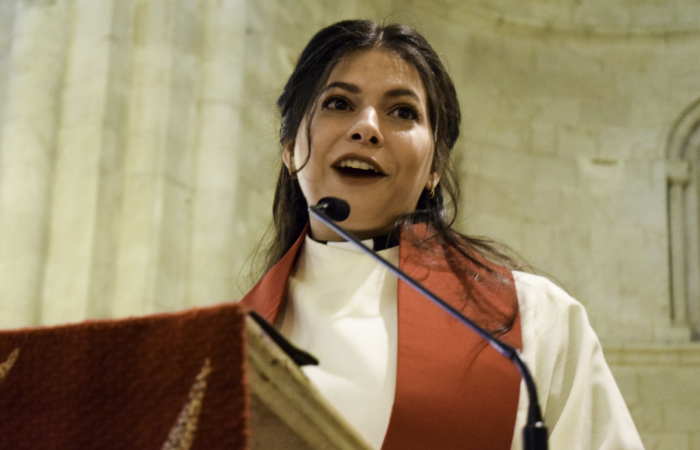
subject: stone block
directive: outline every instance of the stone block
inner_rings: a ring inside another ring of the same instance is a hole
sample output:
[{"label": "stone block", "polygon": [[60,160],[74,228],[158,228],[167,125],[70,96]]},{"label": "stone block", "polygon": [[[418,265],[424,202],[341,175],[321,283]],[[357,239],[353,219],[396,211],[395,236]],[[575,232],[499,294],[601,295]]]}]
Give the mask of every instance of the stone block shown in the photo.
[{"label": "stone block", "polygon": [[[611,189],[609,193],[597,188],[595,193],[601,195],[609,194],[608,201],[610,206],[613,220],[619,225],[631,227],[643,227],[655,230],[664,230],[666,226],[664,217],[659,217],[658,208],[663,209],[665,202],[662,193],[650,189],[634,191],[627,191],[622,189],[622,185],[626,185],[630,177],[624,176],[618,190]],[[640,184],[648,183],[650,177],[642,175],[642,180]],[[640,203],[649,206],[646,210],[639,208]],[[634,184],[633,179],[628,182]],[[648,164],[646,168],[648,174]]]},{"label": "stone block", "polygon": [[700,6],[697,2],[689,1],[681,1],[666,6],[670,8],[675,8],[675,21],[678,28],[686,29],[691,28],[695,29],[700,21]]},{"label": "stone block", "polygon": [[482,208],[496,214],[516,218],[527,221],[557,222],[562,210],[560,193],[554,190],[543,188],[534,188],[524,193],[512,188],[516,183],[508,183],[508,172],[503,172],[503,176],[496,178],[480,175],[474,177],[472,181],[478,185],[478,201]]},{"label": "stone block", "polygon": [[505,186],[513,186],[524,187],[526,191],[512,193],[527,201],[531,200],[534,195],[532,191],[537,189],[553,191],[560,191],[576,183],[577,169],[573,161],[523,152],[503,150],[498,148],[484,148],[477,151],[473,149],[467,154],[467,171],[471,174],[477,174],[482,177],[500,182]]},{"label": "stone block", "polygon": [[235,188],[238,169],[243,155],[235,150],[240,134],[240,111],[227,104],[215,103],[209,103],[201,107],[201,126],[204,131],[199,137],[198,148],[195,156],[196,160],[197,184],[199,188],[221,189],[226,190]]},{"label": "stone block", "polygon": [[[649,342],[654,338],[653,329],[649,323],[649,317],[653,317],[658,312],[653,298],[643,292],[639,293],[633,292],[629,295],[628,291],[635,291],[634,287],[630,288],[631,287],[623,281],[619,285],[620,294],[615,300],[622,315],[614,320],[621,326],[620,335],[626,337],[620,341],[627,342],[633,342],[636,340]],[[638,278],[644,275],[637,272],[637,270],[628,270],[634,274],[630,276],[619,269],[620,277],[629,276],[627,277]],[[638,337],[636,339],[633,333],[636,333]]]},{"label": "stone block", "polygon": [[693,432],[691,433],[690,434],[690,447],[689,445],[690,450],[700,450],[700,432]]},{"label": "stone block", "polygon": [[698,399],[700,395],[698,391],[700,388],[697,381],[700,377],[700,368],[696,367],[684,367],[668,367],[652,368],[640,372],[638,376],[640,402],[644,404],[667,404],[679,406],[697,406]]},{"label": "stone block", "polygon": [[529,263],[538,268],[546,271],[553,268],[551,263],[556,254],[559,250],[559,230],[554,226],[543,221],[525,222],[522,228],[523,238],[522,253]]},{"label": "stone block", "polygon": [[12,40],[15,17],[14,18],[15,7],[14,3],[10,1],[0,2],[0,58],[6,58],[10,51],[12,44]]},{"label": "stone block", "polygon": [[479,175],[470,176],[473,183],[477,185],[476,189],[471,191],[469,195],[469,199],[466,204],[469,211],[474,210],[482,211],[501,216],[517,217],[512,208],[516,207],[517,200],[511,190],[505,187],[501,181]]},{"label": "stone block", "polygon": [[[637,373],[637,369],[633,367],[622,365],[616,365],[608,356],[605,348],[604,350],[605,355],[616,382],[622,394],[626,404],[630,409],[635,408],[638,404],[638,394]],[[640,427],[635,418],[635,423]]]},{"label": "stone block", "polygon": [[[660,217],[658,211],[664,208],[664,200],[662,192],[647,190],[648,191],[628,192],[611,192],[609,202],[613,218],[618,225],[629,227],[642,227],[654,232],[661,232],[665,230],[665,217]],[[640,203],[648,206],[646,210],[639,208]]]},{"label": "stone block", "polygon": [[128,174],[133,174],[139,176],[147,176],[162,173],[161,149],[162,137],[153,132],[132,133],[127,136],[127,149],[125,156],[125,169]]},{"label": "stone block", "polygon": [[[671,312],[668,302],[664,302],[664,307],[661,312],[661,316],[658,321],[654,325],[654,340],[658,342],[683,343],[690,342],[692,334],[690,328],[686,326],[675,326],[670,323]],[[666,299],[670,297],[669,293],[662,298]]]},{"label": "stone block", "polygon": [[595,128],[576,126],[564,125],[557,128],[557,151],[558,155],[568,158],[577,158],[594,157],[598,155],[599,139],[599,132]]},{"label": "stone block", "polygon": [[[666,89],[664,93],[656,97],[641,96],[636,101],[632,103],[632,109],[630,119],[630,124],[650,128],[657,128],[659,124],[669,120],[669,118],[676,118],[684,108],[688,105],[689,101],[687,94],[685,94],[683,99],[679,98],[672,98],[670,89]],[[663,130],[664,134],[668,130]],[[663,101],[660,100],[663,95]]]},{"label": "stone block", "polygon": [[608,209],[610,209],[610,202],[617,192],[624,185],[625,179],[625,166],[624,161],[616,159],[607,159],[595,157],[580,156],[576,158],[579,171],[579,178],[581,182],[581,188],[594,197],[601,203],[605,204]]},{"label": "stone block", "polygon": [[561,193],[556,190],[545,187],[541,188],[535,187],[524,195],[519,195],[520,199],[517,202],[514,211],[524,222],[535,221],[542,221],[552,223],[561,223],[563,197]]},{"label": "stone block", "polygon": [[651,431],[647,432],[640,430],[640,435],[646,450],[688,450],[690,447],[690,437],[689,433],[677,432],[655,432]]},{"label": "stone block", "polygon": [[[188,115],[194,111],[193,105],[183,99],[183,103],[179,109],[173,105],[171,112],[176,117],[171,117],[169,121],[170,125],[166,131],[163,141],[164,147],[162,150],[162,170],[173,180],[189,188],[192,188],[193,166],[193,155],[192,149],[195,144],[197,138],[196,133],[192,126],[195,121],[195,117]],[[194,103],[193,99],[188,99]]]},{"label": "stone block", "polygon": [[[593,223],[597,223],[607,225],[611,223],[611,214],[607,205],[605,198],[600,198],[600,196],[592,195],[583,188],[579,186],[571,188],[561,189],[563,198],[562,205],[562,222],[565,227],[575,227],[576,225],[587,226]],[[577,180],[579,176],[577,172],[575,179]]]},{"label": "stone block", "polygon": [[581,124],[585,126],[595,126],[600,127],[610,125],[624,126],[629,122],[632,100],[618,97],[597,99],[583,99],[581,109]]},{"label": "stone block", "polygon": [[[509,0],[477,0],[475,3],[479,5],[479,7],[491,13],[506,16],[510,16],[516,18],[528,18],[532,17],[530,4],[522,2],[513,2]],[[453,0],[445,3],[461,3]]]},{"label": "stone block", "polygon": [[589,227],[581,223],[568,225],[560,223],[552,224],[557,231],[551,236],[556,246],[554,250],[553,259],[557,264],[570,269],[574,274],[577,270],[585,272],[590,270],[590,266],[585,262],[590,261],[591,255],[591,235]]},{"label": "stone block", "polygon": [[190,306],[186,303],[187,287],[187,275],[189,271],[190,258],[191,210],[192,194],[190,190],[175,182],[165,179],[163,185],[162,196],[160,200],[162,207],[162,215],[160,223],[155,224],[158,228],[155,232],[154,240],[158,243],[152,249],[155,266],[157,273],[156,284],[149,300],[159,305],[167,305],[172,308],[181,309]]},{"label": "stone block", "polygon": [[509,218],[483,212],[473,214],[465,214],[466,229],[468,233],[477,236],[484,236],[506,243],[517,251],[522,251],[522,226],[520,221]]},{"label": "stone block", "polygon": [[686,71],[685,73],[678,73],[674,76],[669,88],[669,94],[673,99],[677,99],[680,103],[684,98],[687,103],[690,98],[697,98],[700,85],[698,74],[700,67],[695,66],[690,70]]},{"label": "stone block", "polygon": [[533,153],[545,155],[556,155],[556,128],[554,124],[547,122],[536,120],[531,123],[531,132],[530,149]]},{"label": "stone block", "polygon": [[575,24],[593,30],[602,30],[619,29],[627,27],[630,23],[629,10],[628,5],[618,0],[606,2],[585,2],[578,4],[573,13],[573,20]]},{"label": "stone block", "polygon": [[[579,100],[566,97],[544,96],[534,98],[535,108],[536,120],[557,125],[564,125],[571,127],[578,125],[580,121],[580,115],[581,103]],[[562,131],[557,127],[556,132],[558,136]]]},{"label": "stone block", "polygon": [[[550,45],[538,47],[536,54],[536,67],[538,71],[552,78],[557,78],[553,75],[566,78],[569,83],[570,93],[581,93],[586,92],[589,86],[594,86],[603,81],[603,65],[596,57],[588,52],[584,46],[577,46],[574,41],[564,42],[554,42],[550,41]],[[576,83],[572,83],[575,79]]]},{"label": "stone block", "polygon": [[572,25],[572,4],[561,2],[538,1],[536,2],[531,2],[532,17],[537,17],[545,23],[555,24],[560,27],[568,27]]},{"label": "stone block", "polygon": [[601,126],[600,137],[600,149],[599,156],[603,158],[620,159],[648,159],[657,157],[662,150],[665,144],[665,138],[659,129],[636,127],[625,127],[609,125]]},{"label": "stone block", "polygon": [[[619,314],[621,318],[613,322],[608,319],[607,328],[607,333],[601,339],[605,338],[606,342],[650,342],[654,336],[653,328],[650,327],[646,319],[640,322],[640,320],[632,321],[632,318],[627,318],[628,310],[621,305],[618,305]],[[614,301],[618,301],[617,297]]]},{"label": "stone block", "polygon": [[[111,28],[113,13],[115,1],[113,0],[100,1],[96,2],[88,0],[78,0],[73,8],[73,40],[84,40],[96,44],[100,44],[107,41],[112,32]],[[76,45],[74,41],[71,45]],[[88,53],[82,56],[88,56]]]},{"label": "stone block", "polygon": [[62,126],[73,127],[85,126],[91,124],[95,126],[99,126],[106,121],[105,114],[106,100],[106,91],[105,80],[101,79],[96,79],[93,81],[79,81],[66,85],[63,91],[63,107],[61,113],[61,122]]},{"label": "stone block", "polygon": [[663,5],[647,3],[648,4],[632,4],[629,8],[629,12],[630,28],[636,28],[662,30],[672,28],[675,20],[675,13],[674,9]]},{"label": "stone block", "polygon": [[235,278],[240,268],[234,265],[237,255],[248,257],[253,239],[236,240],[234,230],[238,222],[237,213],[236,192],[217,189],[201,189],[196,192],[193,198],[192,213],[191,249],[189,269],[190,281],[188,287],[187,302],[194,305],[208,302],[229,300],[237,297]]},{"label": "stone block", "polygon": [[664,405],[664,429],[670,431],[690,431],[696,433],[700,433],[700,389],[690,389],[689,396],[694,396],[696,401],[694,405]]},{"label": "stone block", "polygon": [[[72,43],[69,58],[69,63],[66,78],[68,82],[77,83],[84,83],[100,81],[104,84],[109,74],[110,69],[109,65],[111,48],[114,44],[106,37],[98,38],[90,36],[80,37],[76,37]],[[129,63],[122,60],[121,63]]]},{"label": "stone block", "polygon": [[502,116],[503,109],[499,111],[495,111],[480,107],[476,103],[473,107],[476,114],[468,116],[465,121],[470,125],[465,137],[493,146],[499,147],[503,149],[516,150],[526,148],[529,138],[529,126],[525,123],[519,123],[509,120]]},{"label": "stone block", "polygon": [[635,424],[640,433],[655,432],[662,432],[667,431],[664,427],[664,410],[662,404],[637,404],[633,406],[628,405]]},{"label": "stone block", "polygon": [[533,42],[529,40],[511,41],[504,40],[502,44],[502,61],[506,74],[510,75],[515,85],[528,86],[532,84],[539,85],[542,81],[540,77],[536,75],[536,50]]},{"label": "stone block", "polygon": [[536,169],[531,174],[530,184],[534,187],[538,188],[555,190],[563,194],[579,185],[579,171],[575,160],[569,158],[547,157],[539,156],[533,159],[536,163]]},{"label": "stone block", "polygon": [[[631,319],[636,316],[640,323],[648,323],[649,319],[659,312],[657,300],[666,290],[666,277],[664,272],[658,270],[657,253],[664,251],[649,245],[646,230],[623,227],[598,226],[594,224],[592,228],[593,232],[592,245],[594,254],[593,258],[599,266],[599,270],[605,267],[605,273],[610,276],[609,281],[616,286],[616,299],[625,312],[625,319]],[[651,327],[647,331],[652,332]]]},{"label": "stone block", "polygon": [[619,262],[620,294],[625,298],[645,304],[650,318],[659,313],[659,299],[665,299],[668,278],[666,272],[658,269],[658,262],[665,254],[665,243],[658,234],[656,242],[652,242],[649,234],[645,231],[630,230],[619,247],[621,252]]}]

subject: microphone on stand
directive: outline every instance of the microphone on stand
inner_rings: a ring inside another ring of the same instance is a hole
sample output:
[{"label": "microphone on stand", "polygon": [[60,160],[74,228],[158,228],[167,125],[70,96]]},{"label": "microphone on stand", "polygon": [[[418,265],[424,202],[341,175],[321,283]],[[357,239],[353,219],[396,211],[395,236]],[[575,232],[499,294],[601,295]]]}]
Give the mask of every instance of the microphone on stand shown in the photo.
[{"label": "microphone on stand", "polygon": [[350,213],[350,206],[346,201],[332,197],[323,197],[316,205],[309,208],[309,210],[320,211],[324,213],[332,220],[336,222],[341,222],[347,219]]},{"label": "microphone on stand", "polygon": [[515,364],[528,389],[529,405],[527,422],[523,430],[523,449],[528,450],[548,450],[547,429],[543,421],[534,381],[531,374],[517,349],[498,339],[470,319],[463,315],[456,309],[424,287],[418,282],[375,252],[360,242],[358,238],[335,223],[335,221],[344,221],[349,216],[350,210],[349,204],[343,200],[332,197],[324,197],[314,206],[309,207],[309,213],[321,222],[347,241],[353,243],[364,252],[376,260],[403,281],[436,304],[459,321],[466,325],[493,346],[496,350]]}]

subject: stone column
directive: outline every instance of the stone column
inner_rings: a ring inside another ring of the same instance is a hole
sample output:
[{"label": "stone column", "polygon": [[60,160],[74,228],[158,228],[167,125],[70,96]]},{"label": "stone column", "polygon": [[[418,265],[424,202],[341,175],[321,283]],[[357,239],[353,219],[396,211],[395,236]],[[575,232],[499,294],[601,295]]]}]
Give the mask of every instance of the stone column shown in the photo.
[{"label": "stone column", "polygon": [[686,237],[684,208],[684,188],[688,180],[689,166],[687,161],[678,160],[667,162],[667,173],[669,185],[669,224],[671,259],[671,273],[673,320],[676,325],[687,325],[687,301],[686,260]]},{"label": "stone column", "polygon": [[42,299],[42,323],[53,324],[108,316],[113,294],[116,239],[123,168],[123,135],[127,98],[131,15],[131,0],[75,0],[73,11],[67,70],[64,79],[60,122],[53,184],[46,274]]},{"label": "stone column", "polygon": [[47,228],[50,206],[50,192],[53,176],[62,82],[66,57],[66,39],[72,2],[68,0],[56,0],[51,2],[16,1],[13,22],[12,44],[10,49],[4,109],[1,116],[0,147],[0,327],[26,326],[36,324],[39,319],[39,305],[47,243]]},{"label": "stone column", "polygon": [[121,214],[117,252],[115,296],[111,313],[115,316],[151,313],[155,311],[177,309],[184,306],[187,289],[190,248],[192,186],[193,171],[192,154],[198,83],[198,50],[201,45],[201,19],[200,2],[185,0],[134,0],[135,10],[131,73]]},{"label": "stone column", "polygon": [[191,245],[192,251],[190,259],[188,304],[197,305],[232,300],[236,290],[237,262],[243,256],[245,245],[237,245],[236,230],[236,198],[239,176],[239,160],[246,155],[239,143],[244,55],[246,0],[205,0],[203,4],[203,17],[205,24],[201,66],[202,80],[198,105],[199,111],[198,134],[195,153],[195,172]]}]

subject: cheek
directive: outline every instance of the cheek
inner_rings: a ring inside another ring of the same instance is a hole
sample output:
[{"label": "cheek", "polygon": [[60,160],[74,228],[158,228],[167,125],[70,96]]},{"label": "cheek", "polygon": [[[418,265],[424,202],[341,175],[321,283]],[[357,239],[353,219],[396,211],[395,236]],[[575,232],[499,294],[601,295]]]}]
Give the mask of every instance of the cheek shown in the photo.
[{"label": "cheek", "polygon": [[306,137],[306,133],[304,130],[305,126],[302,122],[302,125],[296,135],[295,140],[293,151],[293,159],[296,169],[300,168],[305,160],[308,153],[308,142]]},{"label": "cheek", "polygon": [[410,148],[410,157],[406,159],[410,161],[410,168],[414,171],[416,176],[423,176],[431,171],[434,153],[432,140],[430,136],[424,133],[414,134],[407,133],[404,143],[400,146],[405,151]]},{"label": "cheek", "polygon": [[297,169],[302,168],[305,163],[307,159],[308,151],[308,147],[306,141],[302,142],[297,141],[295,145],[294,152],[294,165]]},{"label": "cheek", "polygon": [[318,118],[314,118],[311,126],[308,131],[311,137],[312,148],[310,158],[309,157],[310,150],[306,127],[300,132],[295,149],[295,162],[298,167],[306,167],[314,164],[318,164],[322,160],[327,139],[327,126],[324,125],[323,121]]}]

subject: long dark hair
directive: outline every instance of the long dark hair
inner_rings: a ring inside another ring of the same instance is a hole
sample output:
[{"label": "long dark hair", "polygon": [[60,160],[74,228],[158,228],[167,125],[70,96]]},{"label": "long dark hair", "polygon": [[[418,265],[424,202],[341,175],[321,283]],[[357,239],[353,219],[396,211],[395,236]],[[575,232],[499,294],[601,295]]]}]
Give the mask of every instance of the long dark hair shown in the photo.
[{"label": "long dark hair", "polygon": [[[442,247],[450,247],[477,266],[498,279],[498,274],[492,267],[489,260],[510,268],[520,268],[519,264],[508,253],[505,248],[487,240],[470,237],[453,230],[452,225],[457,213],[460,197],[458,178],[450,154],[459,135],[461,116],[459,104],[454,86],[438,55],[423,36],[409,26],[394,24],[383,26],[364,20],[341,21],[321,30],[309,41],[277,102],[282,119],[280,142],[283,147],[293,142],[304,118],[313,116],[315,104],[333,69],[344,56],[356,52],[379,49],[398,55],[417,69],[427,93],[429,119],[435,148],[432,170],[440,175],[439,183],[433,192],[422,191],[415,212],[402,216],[396,224],[395,231],[411,234],[415,224],[424,223],[429,237],[413,235],[412,241],[416,247],[427,249],[436,242]],[[301,234],[308,221],[307,204],[294,173],[290,173],[285,165],[281,164],[273,205],[273,226],[263,256],[263,271],[267,271],[282,258]],[[508,330],[516,317],[514,313],[499,318],[495,331]]]}]

